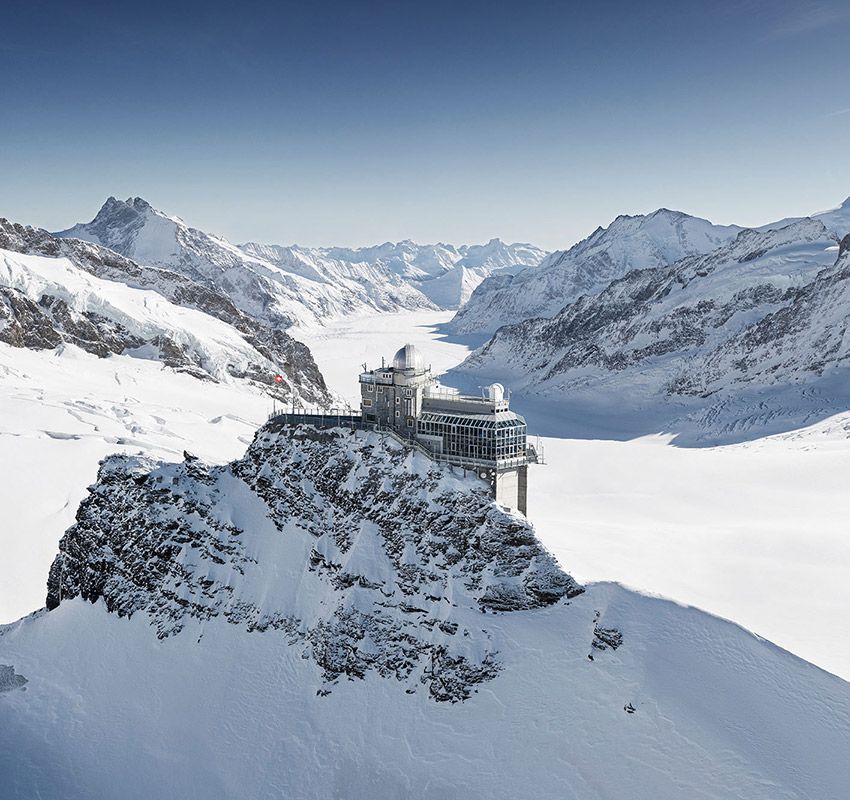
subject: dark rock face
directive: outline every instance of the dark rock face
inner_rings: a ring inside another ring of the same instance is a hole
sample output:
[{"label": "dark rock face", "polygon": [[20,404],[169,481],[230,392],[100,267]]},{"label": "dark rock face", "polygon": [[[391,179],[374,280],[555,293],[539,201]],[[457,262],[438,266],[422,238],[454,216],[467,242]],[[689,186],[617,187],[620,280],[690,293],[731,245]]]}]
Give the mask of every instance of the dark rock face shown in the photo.
[{"label": "dark rock face", "polygon": [[61,343],[62,337],[53,327],[52,322],[40,307],[20,292],[4,287],[0,287],[0,341],[15,347],[24,347],[32,349],[53,349]]},{"label": "dark rock face", "polygon": [[[483,614],[531,610],[579,595],[583,590],[540,545],[526,520],[507,514],[492,502],[486,485],[474,478],[462,478],[376,433],[280,426],[272,422],[260,431],[243,458],[226,466],[208,467],[192,457],[177,466],[117,455],[102,462],[98,480],[78,510],[76,524],[64,535],[48,581],[48,609],[73,596],[104,603],[108,610],[123,616],[145,611],[161,638],[179,633],[190,621],[220,618],[254,631],[278,632],[315,662],[328,687],[342,677],[361,678],[369,671],[427,689],[434,699],[454,701],[469,698],[479,683],[493,679],[499,671],[499,655],[490,643]],[[272,565],[257,554],[282,546],[290,557]],[[263,583],[271,571],[276,575],[273,589]]]},{"label": "dark rock face", "polygon": [[596,650],[604,651],[610,648],[615,650],[623,644],[623,637],[621,632],[614,628],[606,628],[596,625],[594,628],[594,636],[591,644]]},{"label": "dark rock face", "polygon": [[[304,400],[310,403],[327,403],[330,398],[325,382],[308,348],[281,329],[254,318],[237,308],[222,288],[195,281],[184,275],[165,269],[143,266],[105,247],[75,239],[61,239],[41,230],[0,219],[0,248],[25,254],[67,258],[76,266],[99,278],[157,292],[176,305],[195,309],[233,326],[258,353],[257,363],[242,369],[231,368],[230,375],[262,386],[270,394],[284,401],[291,397],[289,383],[276,384],[265,359],[275,364]],[[118,323],[89,312],[75,313],[59,298],[44,295],[37,305],[20,292],[8,287],[0,287],[0,340],[12,346],[51,350],[63,342],[72,343],[99,357],[120,353],[147,345],[167,367],[207,380],[215,379],[190,352],[167,337],[156,337],[146,340],[131,336]]]},{"label": "dark rock face", "polygon": [[0,693],[11,691],[24,687],[29,681],[23,675],[17,674],[13,666],[0,664]]}]

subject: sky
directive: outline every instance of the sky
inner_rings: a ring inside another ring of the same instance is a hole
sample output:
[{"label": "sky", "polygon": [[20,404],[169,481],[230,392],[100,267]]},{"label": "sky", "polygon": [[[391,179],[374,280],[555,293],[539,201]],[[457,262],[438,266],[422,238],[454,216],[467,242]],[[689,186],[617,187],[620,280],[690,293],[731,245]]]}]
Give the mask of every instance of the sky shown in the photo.
[{"label": "sky", "polygon": [[666,206],[725,223],[753,225],[836,206],[850,194],[850,112],[850,1],[769,0],[554,2],[227,2],[28,2],[4,5],[0,30],[0,216],[55,231],[92,218],[107,196],[142,196],[158,208],[234,241],[356,246],[408,238],[422,242],[528,241],[552,249],[568,246],[621,213],[642,213]]}]

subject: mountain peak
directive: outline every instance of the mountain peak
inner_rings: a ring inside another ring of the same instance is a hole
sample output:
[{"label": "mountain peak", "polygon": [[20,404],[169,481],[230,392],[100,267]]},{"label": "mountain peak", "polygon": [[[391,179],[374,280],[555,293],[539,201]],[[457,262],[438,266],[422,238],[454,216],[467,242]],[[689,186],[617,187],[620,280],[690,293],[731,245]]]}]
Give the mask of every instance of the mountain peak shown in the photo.
[{"label": "mountain peak", "polygon": [[692,216],[681,211],[665,208],[667,207],[662,207],[646,216],[649,218],[665,217],[675,219],[686,218]]},{"label": "mountain peak", "polygon": [[114,196],[109,196],[100,209],[91,224],[101,224],[107,221],[111,224],[126,224],[136,220],[140,215],[155,211],[148,202],[140,197],[131,197],[124,201],[118,199]]},{"label": "mountain peak", "polygon": [[[645,214],[621,214],[616,217],[609,226],[609,229],[618,226],[629,223],[634,223],[640,226],[652,220],[657,219],[676,221],[682,219],[697,219],[687,213],[662,207]],[[605,230],[605,228],[601,227],[596,230]]]},{"label": "mountain peak", "polygon": [[128,205],[132,205],[135,209],[141,212],[150,210],[154,210],[150,203],[138,196],[130,198],[126,201]]}]

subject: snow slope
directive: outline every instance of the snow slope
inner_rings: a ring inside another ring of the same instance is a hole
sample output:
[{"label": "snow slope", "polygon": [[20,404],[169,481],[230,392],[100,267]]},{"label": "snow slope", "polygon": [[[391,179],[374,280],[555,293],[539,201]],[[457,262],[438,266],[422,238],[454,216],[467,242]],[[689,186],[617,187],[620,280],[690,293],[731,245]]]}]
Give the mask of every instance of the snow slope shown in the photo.
[{"label": "snow slope", "polygon": [[[79,268],[67,259],[28,255],[0,250],[0,345],[19,348],[52,349],[72,343],[96,355],[154,360],[199,379],[233,383],[254,377],[268,376],[261,383],[271,383],[273,375],[283,370],[283,363],[272,360],[230,325],[195,309],[175,305],[154,291],[135,288],[95,277]],[[280,394],[322,398],[327,395],[317,371],[314,384],[298,383],[295,371],[286,371]]]},{"label": "snow slope", "polygon": [[847,198],[843,203],[836,208],[821,212],[812,215],[813,218],[821,222],[837,239],[841,239],[850,233],[850,198]]},{"label": "snow slope", "polygon": [[542,551],[527,523],[489,504],[477,479],[453,474],[377,435],[279,430],[272,425],[257,436],[245,458],[219,469],[191,460],[171,466],[120,457],[106,462],[50,573],[50,610],[0,629],[0,794],[5,797],[246,797],[274,793],[293,798],[495,797],[642,798],[839,798],[850,780],[850,685],[720,619],[608,585],[591,586],[584,593]]},{"label": "snow slope", "polygon": [[[126,354],[153,359],[202,379],[240,381],[259,385],[282,400],[294,396],[305,401],[325,401],[329,398],[324,382],[308,349],[283,331],[241,313],[219,287],[202,285],[187,277],[161,268],[144,267],[104,247],[74,239],[57,239],[45,231],[0,220],[0,257],[4,258],[0,279],[0,341],[15,347],[51,349],[70,343],[101,357]],[[283,382],[275,383],[277,373],[283,376]]]},{"label": "snow slope", "polygon": [[733,238],[741,229],[735,226],[719,226],[681,212],[660,209],[648,215],[619,216],[606,228],[601,228],[568,250],[551,253],[536,269],[519,271],[516,275],[497,275],[482,283],[452,321],[451,329],[459,334],[492,333],[503,325],[517,323],[529,318],[554,316],[566,305],[582,295],[594,293],[631,270],[668,265],[686,256],[709,252]]}]

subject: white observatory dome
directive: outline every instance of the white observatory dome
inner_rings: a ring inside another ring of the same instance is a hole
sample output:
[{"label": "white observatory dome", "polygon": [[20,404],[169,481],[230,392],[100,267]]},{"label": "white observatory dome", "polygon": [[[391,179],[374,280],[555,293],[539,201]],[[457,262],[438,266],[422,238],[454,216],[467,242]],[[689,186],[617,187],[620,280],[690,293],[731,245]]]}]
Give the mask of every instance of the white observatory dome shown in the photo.
[{"label": "white observatory dome", "polygon": [[500,401],[504,399],[505,391],[504,386],[499,383],[493,383],[487,387],[487,395],[489,400],[494,401]]},{"label": "white observatory dome", "polygon": [[393,368],[400,370],[413,369],[417,372],[422,372],[426,369],[424,359],[419,350],[413,345],[408,343],[398,350],[393,359]]}]

